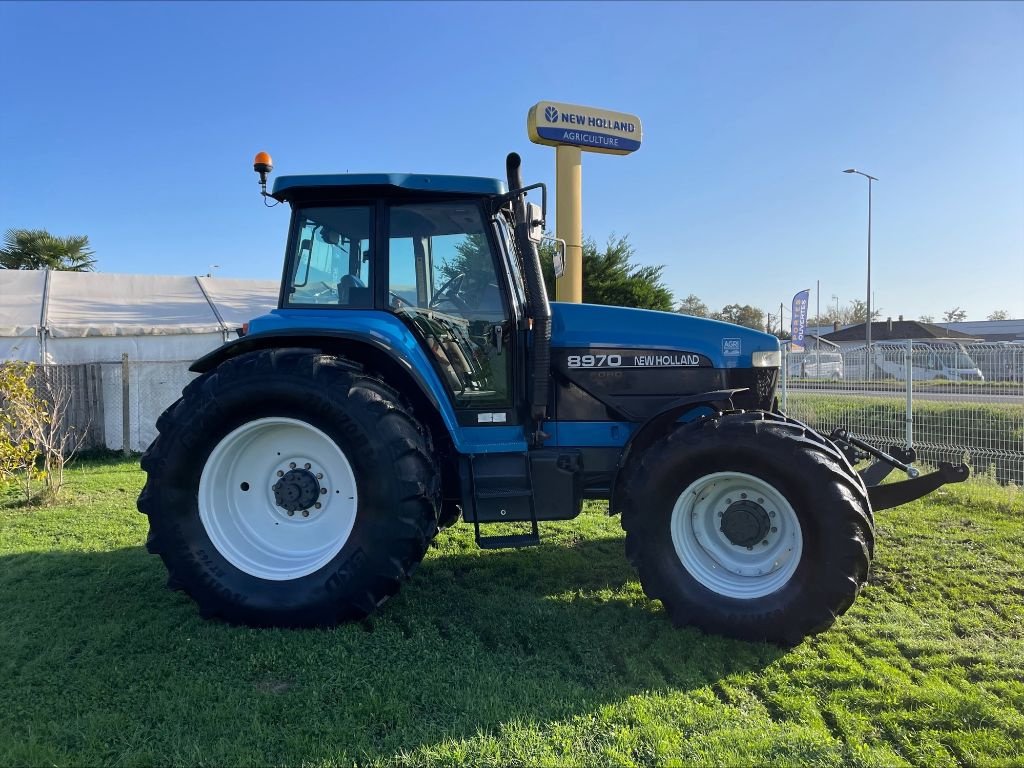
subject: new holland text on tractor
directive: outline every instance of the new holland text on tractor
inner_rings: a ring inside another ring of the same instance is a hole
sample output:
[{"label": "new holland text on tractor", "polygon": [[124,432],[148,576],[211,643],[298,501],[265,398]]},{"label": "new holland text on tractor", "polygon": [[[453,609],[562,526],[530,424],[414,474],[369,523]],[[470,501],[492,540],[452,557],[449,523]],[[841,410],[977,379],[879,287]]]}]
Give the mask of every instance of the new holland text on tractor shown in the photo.
[{"label": "new holland text on tractor", "polygon": [[[423,557],[433,536],[460,519],[473,526],[481,548],[537,545],[539,522],[577,517],[585,499],[607,499],[626,532],[626,552],[648,596],[660,600],[673,621],[736,637],[792,643],[827,627],[852,604],[868,575],[874,542],[873,511],[901,504],[967,476],[967,468],[944,465],[934,474],[918,476],[909,453],[886,454],[840,431],[827,437],[779,412],[774,398],[781,356],[776,337],[742,327],[677,314],[604,306],[549,303],[538,253],[546,207],[526,202],[527,191],[545,193],[542,185],[523,186],[517,154],[507,157],[508,186],[492,178],[390,174],[284,176],[265,190],[271,159],[262,152],[255,163],[266,197],[290,204],[292,212],[278,309],[251,322],[247,335],[207,355],[191,367],[200,374],[158,421],[158,437],[141,460],[149,476],[138,506],[149,518],[148,549],[164,559],[171,585],[193,596],[203,615],[251,625],[324,626],[365,616],[394,594]],[[896,466],[911,478],[884,486],[877,483]],[[512,522],[521,531],[489,536],[488,526]],[[859,474],[852,465],[871,456],[875,462]]]}]

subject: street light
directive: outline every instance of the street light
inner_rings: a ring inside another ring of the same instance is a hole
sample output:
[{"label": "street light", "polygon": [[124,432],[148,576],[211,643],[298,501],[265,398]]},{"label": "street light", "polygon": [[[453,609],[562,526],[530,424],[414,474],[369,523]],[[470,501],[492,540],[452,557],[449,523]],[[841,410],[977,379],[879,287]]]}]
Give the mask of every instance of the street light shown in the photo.
[{"label": "street light", "polygon": [[866,359],[867,363],[865,367],[868,373],[868,379],[872,378],[873,366],[873,360],[871,356],[871,324],[872,320],[871,301],[871,226],[872,204],[872,190],[871,183],[879,179],[850,167],[842,172],[849,174],[857,174],[865,177],[868,181],[868,218],[867,241],[867,284],[865,333],[866,331]]}]

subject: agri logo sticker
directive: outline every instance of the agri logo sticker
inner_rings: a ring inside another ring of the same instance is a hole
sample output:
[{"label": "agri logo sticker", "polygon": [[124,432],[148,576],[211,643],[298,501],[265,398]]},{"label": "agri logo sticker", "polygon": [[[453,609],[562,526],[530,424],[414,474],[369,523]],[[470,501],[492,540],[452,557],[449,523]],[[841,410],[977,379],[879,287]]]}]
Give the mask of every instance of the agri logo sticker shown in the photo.
[{"label": "agri logo sticker", "polygon": [[728,356],[739,356],[742,350],[741,341],[739,338],[723,338],[722,343],[722,347],[723,355]]},{"label": "agri logo sticker", "polygon": [[550,123],[557,123],[559,117],[559,113],[557,109],[553,106],[549,106],[545,109],[544,113],[546,120]]}]

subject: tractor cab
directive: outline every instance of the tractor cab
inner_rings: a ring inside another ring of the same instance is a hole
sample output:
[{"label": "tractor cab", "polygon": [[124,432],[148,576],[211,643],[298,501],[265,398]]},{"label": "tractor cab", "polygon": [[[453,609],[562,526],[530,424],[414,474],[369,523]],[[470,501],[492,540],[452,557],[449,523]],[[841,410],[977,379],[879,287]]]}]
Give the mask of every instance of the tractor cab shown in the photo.
[{"label": "tractor cab", "polygon": [[[268,196],[293,208],[276,317],[255,319],[250,328],[255,334],[286,317],[293,326],[304,322],[321,327],[345,327],[360,318],[384,327],[382,333],[393,339],[396,320],[420,348],[408,351],[407,364],[423,374],[422,356],[445,391],[430,394],[445,402],[459,426],[526,425],[530,420],[529,393],[533,392],[539,408],[547,399],[547,387],[534,385],[527,375],[527,334],[534,323],[545,329],[550,312],[538,266],[533,292],[526,271],[535,260],[522,254],[537,245],[543,231],[544,207],[525,203],[523,188],[508,194],[505,183],[493,178],[406,174],[339,174],[277,177]],[[534,358],[546,340],[535,334]],[[550,376],[545,357],[543,361],[541,380]],[[524,225],[517,235],[517,211]],[[526,188],[544,191],[542,184]]]},{"label": "tractor cab", "polygon": [[[445,189],[466,189],[465,195],[429,192],[414,202],[407,197],[416,180],[387,178],[392,184],[368,184],[365,176],[348,186],[346,177],[332,177],[325,182],[334,197],[295,205],[280,299],[280,309],[347,310],[376,310],[390,313],[407,325],[430,355],[457,406],[511,408],[511,371],[506,347],[511,328],[525,315],[525,298],[518,266],[508,245],[509,229],[505,219],[491,209],[492,200],[503,191],[499,182],[483,179],[451,178]],[[287,200],[294,191],[309,192],[311,180],[282,177],[275,186],[275,194]],[[494,194],[485,197],[475,190],[489,183]]]}]

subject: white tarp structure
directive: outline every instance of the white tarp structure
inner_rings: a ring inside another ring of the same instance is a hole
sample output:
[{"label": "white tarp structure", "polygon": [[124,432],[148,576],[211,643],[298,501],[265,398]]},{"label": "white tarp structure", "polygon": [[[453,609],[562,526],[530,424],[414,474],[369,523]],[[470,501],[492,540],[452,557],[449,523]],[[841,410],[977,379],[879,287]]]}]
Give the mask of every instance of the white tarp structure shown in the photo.
[{"label": "white tarp structure", "polygon": [[119,362],[125,352],[133,361],[193,360],[236,336],[241,324],[277,306],[278,281],[98,273],[0,270],[0,360],[21,360],[45,363]]},{"label": "white tarp structure", "polygon": [[94,393],[75,392],[74,397],[88,397],[93,426],[102,422],[106,448],[144,450],[155,436],[155,420],[179,396],[184,385],[195,375],[187,371],[190,362],[236,337],[242,324],[277,307],[279,287],[278,281],[195,277],[39,271],[0,270],[0,362],[14,360],[56,365],[100,364]]}]

